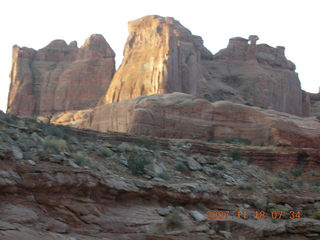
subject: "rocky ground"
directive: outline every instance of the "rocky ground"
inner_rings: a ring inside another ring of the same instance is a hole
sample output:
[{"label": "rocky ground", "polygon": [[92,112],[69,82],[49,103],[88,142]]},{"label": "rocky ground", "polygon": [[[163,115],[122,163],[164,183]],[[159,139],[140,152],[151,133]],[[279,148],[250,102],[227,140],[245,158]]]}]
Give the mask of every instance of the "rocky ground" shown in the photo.
[{"label": "rocky ground", "polygon": [[[295,149],[287,147],[253,146],[247,139],[235,138],[222,142],[218,142],[182,139],[162,139],[109,132],[102,133],[40,123],[33,120],[23,120],[0,112],[0,240],[59,239],[73,240],[96,239],[153,239],[237,239],[241,240],[258,239],[309,239],[320,240],[320,173],[318,168],[307,170],[301,165],[290,165],[285,161]],[[221,212],[218,216],[215,211]]]}]

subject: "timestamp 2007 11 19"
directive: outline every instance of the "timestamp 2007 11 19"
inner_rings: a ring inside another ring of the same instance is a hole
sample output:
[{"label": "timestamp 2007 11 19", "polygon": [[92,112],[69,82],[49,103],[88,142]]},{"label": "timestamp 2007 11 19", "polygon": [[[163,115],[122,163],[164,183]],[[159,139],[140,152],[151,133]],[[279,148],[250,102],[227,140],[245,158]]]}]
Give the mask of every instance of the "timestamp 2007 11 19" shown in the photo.
[{"label": "timestamp 2007 11 19", "polygon": [[245,220],[253,217],[254,218],[259,220],[264,219],[268,217],[270,217],[273,219],[292,219],[301,218],[301,211],[272,211],[268,212],[259,210],[255,211],[225,211],[220,210],[216,211],[207,211],[206,219],[208,220],[229,219],[243,219]]}]

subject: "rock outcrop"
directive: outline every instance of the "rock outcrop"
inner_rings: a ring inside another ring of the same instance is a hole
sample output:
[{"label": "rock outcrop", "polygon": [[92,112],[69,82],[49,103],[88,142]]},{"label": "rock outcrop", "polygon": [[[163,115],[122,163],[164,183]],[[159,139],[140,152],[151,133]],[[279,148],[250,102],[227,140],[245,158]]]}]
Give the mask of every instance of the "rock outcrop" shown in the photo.
[{"label": "rock outcrop", "polygon": [[249,139],[253,144],[260,145],[283,145],[288,146],[317,148],[320,144],[320,123],[314,118],[303,118],[296,116],[271,110],[264,110],[260,108],[247,106],[226,101],[220,101],[212,103],[206,100],[182,93],[173,93],[171,94],[161,94],[133,99],[128,100],[117,103],[101,105],[91,110],[60,113],[53,116],[51,122],[57,124],[71,125],[80,128],[91,129],[104,132],[111,131],[123,132],[169,138],[187,138],[200,139],[225,140],[231,138],[242,138]]},{"label": "rock outcrop", "polygon": [[266,108],[270,108],[280,112],[284,112],[300,116],[308,116],[308,103],[303,99],[303,95],[297,73],[295,71],[295,66],[292,62],[287,60],[284,54],[284,47],[273,48],[265,44],[256,44],[258,36],[250,36],[249,40],[239,37],[230,39],[228,46],[214,55],[213,60],[204,62],[207,70],[207,85],[206,92],[201,94],[207,99],[213,101],[224,99],[230,100],[234,99],[246,104]]},{"label": "rock outcrop", "polygon": [[192,35],[190,31],[184,27],[177,21],[172,18],[155,16],[147,16],[134,21],[129,22],[129,30],[130,34],[126,43],[124,53],[124,59],[119,69],[116,73],[102,103],[107,103],[118,102],[136,97],[162,93],[181,92],[197,95],[198,83],[203,80],[201,65],[201,58],[211,58],[212,54],[203,46],[201,37]]},{"label": "rock outcrop", "polygon": [[319,117],[320,115],[320,92],[316,94],[310,93],[309,92],[308,96],[310,100],[310,113],[312,116],[316,116]]},{"label": "rock outcrop", "polygon": [[76,41],[72,42],[68,45],[65,41],[61,40],[52,41],[48,46],[37,51],[30,48],[15,46],[13,48],[13,53],[10,90],[8,98],[8,105],[7,112],[20,115],[43,115],[61,111],[89,108],[96,106],[99,100],[104,94],[109,85],[115,70],[115,54],[102,35],[96,34],[87,39],[82,47],[78,48]]},{"label": "rock outcrop", "polygon": [[165,18],[157,16],[147,16],[129,23],[129,35],[124,52],[124,59],[101,103],[107,103],[118,102],[136,97],[162,93],[182,92],[208,99],[209,101],[228,100],[271,109],[300,116],[308,116],[308,103],[304,99],[297,73],[295,73],[295,65],[284,56],[284,47],[273,48],[265,44],[256,44],[258,36],[253,35],[246,39],[238,37],[230,39],[228,47],[214,55],[204,47],[201,37],[195,36],[178,22],[172,18]]},{"label": "rock outcrop", "polygon": [[11,75],[12,80],[8,102],[8,112],[21,115],[40,114],[47,114],[69,110],[77,110],[89,108],[104,104],[112,103],[143,96],[166,93],[181,92],[204,98],[212,102],[220,100],[224,100],[271,109],[300,116],[308,116],[310,111],[310,104],[308,96],[301,89],[299,80],[293,63],[286,59],[284,52],[284,47],[273,48],[265,44],[257,44],[258,36],[253,35],[246,39],[238,37],[230,39],[228,46],[214,55],[204,47],[201,37],[194,35],[177,21],[170,17],[148,16],[129,22],[129,36],[125,46],[123,62],[114,76],[114,53],[110,47],[101,35],[94,35],[79,49],[74,41],[68,45],[62,40],[54,41],[44,48],[37,51],[27,48],[13,47],[13,65]]}]

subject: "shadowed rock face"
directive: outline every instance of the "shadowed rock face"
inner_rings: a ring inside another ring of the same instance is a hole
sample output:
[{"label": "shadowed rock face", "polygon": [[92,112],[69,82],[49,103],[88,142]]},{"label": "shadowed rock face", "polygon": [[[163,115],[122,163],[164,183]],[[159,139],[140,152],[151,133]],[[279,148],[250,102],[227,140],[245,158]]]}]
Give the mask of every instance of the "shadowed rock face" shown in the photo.
[{"label": "shadowed rock face", "polygon": [[197,95],[198,82],[203,79],[201,67],[201,58],[209,58],[213,55],[202,45],[202,39],[194,35],[177,21],[172,18],[165,18],[157,16],[148,16],[128,23],[130,35],[125,46],[123,62],[115,75],[102,103],[109,103],[116,102],[141,96],[161,93],[182,92]]},{"label": "shadowed rock face", "polygon": [[320,114],[320,92],[316,94],[311,93],[310,92],[308,96],[310,99],[310,105],[311,103],[310,110],[310,114],[313,116],[318,116],[319,118]]},{"label": "shadowed rock face", "polygon": [[300,116],[308,116],[308,101],[304,99],[297,73],[295,71],[295,65],[286,59],[283,47],[274,48],[264,44],[256,45],[256,37],[249,44],[247,39],[241,38],[231,38],[227,47],[214,55],[213,61],[208,61],[204,63],[206,67],[208,76],[206,98],[213,101],[225,99],[234,101],[237,100],[243,103],[264,108],[270,108],[281,112],[285,112]]},{"label": "shadowed rock face", "polygon": [[76,42],[71,42],[68,46],[64,40],[57,40],[53,41],[46,47],[37,51],[29,48],[14,46],[13,51],[10,92],[8,98],[8,112],[21,115],[46,114],[61,111],[87,108],[96,106],[98,101],[104,94],[113,76],[115,69],[114,53],[102,35],[92,35],[84,44],[81,48],[78,48]]}]

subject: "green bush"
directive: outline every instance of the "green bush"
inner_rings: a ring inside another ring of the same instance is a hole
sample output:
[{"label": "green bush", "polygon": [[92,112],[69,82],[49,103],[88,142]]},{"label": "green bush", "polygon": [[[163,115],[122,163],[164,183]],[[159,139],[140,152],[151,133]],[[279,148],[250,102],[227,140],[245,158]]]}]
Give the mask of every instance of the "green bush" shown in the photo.
[{"label": "green bush", "polygon": [[301,168],[296,168],[291,170],[291,174],[295,177],[296,177],[300,176],[303,172],[303,169]]},{"label": "green bush", "polygon": [[225,163],[224,164],[221,160],[221,162],[219,162],[213,166],[215,167],[213,168],[216,168],[218,170],[223,171],[227,169]]},{"label": "green bush", "polygon": [[238,186],[238,189],[241,190],[252,190],[255,188],[248,182],[244,183],[240,183]]},{"label": "green bush", "polygon": [[320,220],[320,210],[313,212],[310,217],[311,218],[315,219]]},{"label": "green bush", "polygon": [[74,159],[74,162],[79,166],[83,166],[91,162],[89,161],[91,160],[89,156],[85,153],[79,151],[77,152],[76,153],[72,155]]},{"label": "green bush", "polygon": [[57,153],[65,151],[67,148],[67,143],[64,139],[60,139],[53,137],[47,137],[44,139],[44,143],[43,145],[45,150]]},{"label": "green bush", "polygon": [[231,160],[237,161],[241,161],[242,152],[241,149],[232,149],[230,152],[230,157],[233,159]]},{"label": "green bush", "polygon": [[110,157],[114,155],[114,152],[110,149],[106,147],[102,148],[101,148],[97,150],[97,155],[103,157]]},{"label": "green bush", "polygon": [[251,145],[251,141],[248,139],[237,137],[236,138],[232,138],[225,140],[226,143],[240,145]]},{"label": "green bush", "polygon": [[141,146],[142,147],[144,147],[151,150],[155,150],[159,149],[159,147],[155,141],[154,140],[147,137],[142,136],[138,138],[138,140],[137,144]]},{"label": "green bush", "polygon": [[145,171],[144,167],[146,163],[144,158],[138,154],[131,154],[128,160],[128,167],[132,174],[135,175],[141,175],[145,173]]},{"label": "green bush", "polygon": [[46,125],[45,130],[45,132],[49,135],[59,138],[61,138],[65,140],[68,140],[69,138],[69,134],[68,136],[67,131],[68,127],[56,125]]},{"label": "green bush", "polygon": [[273,182],[273,186],[278,189],[283,190],[291,189],[292,187],[291,183],[290,183],[285,180],[281,179],[277,179]]}]

